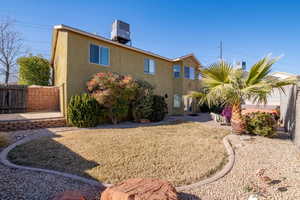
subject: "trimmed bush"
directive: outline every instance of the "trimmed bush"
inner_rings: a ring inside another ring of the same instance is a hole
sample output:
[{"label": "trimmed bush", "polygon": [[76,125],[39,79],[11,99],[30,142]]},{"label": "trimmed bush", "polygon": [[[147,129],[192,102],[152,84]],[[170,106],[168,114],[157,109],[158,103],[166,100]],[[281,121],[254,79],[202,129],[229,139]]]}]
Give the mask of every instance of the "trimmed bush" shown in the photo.
[{"label": "trimmed bush", "polygon": [[168,112],[168,107],[164,97],[157,95],[152,95],[151,97],[153,102],[152,105],[152,112],[149,118],[149,120],[153,122],[157,122],[163,120],[166,115]]},{"label": "trimmed bush", "polygon": [[139,122],[143,119],[149,119],[152,112],[153,111],[152,108],[153,101],[152,96],[154,88],[151,84],[145,81],[140,80],[136,80],[137,85],[138,85],[135,98],[131,103],[130,108],[131,106],[130,113],[132,119],[133,117],[134,121]]},{"label": "trimmed bush", "polygon": [[8,144],[8,140],[6,136],[5,135],[1,135],[0,133],[0,148],[6,147]]},{"label": "trimmed bush", "polygon": [[100,120],[101,112],[101,108],[99,104],[94,98],[87,94],[82,94],[84,95],[78,95],[72,96],[68,106],[67,114],[68,122],[72,125],[76,126],[77,127],[93,127],[97,126]]},{"label": "trimmed bush", "polygon": [[153,110],[152,108],[153,104],[153,100],[152,96],[148,95],[141,98],[137,101],[135,103],[133,108],[132,109],[132,113],[134,120],[134,121],[139,122],[143,119],[147,119],[150,120],[150,118],[152,115]]},{"label": "trimmed bush", "polygon": [[277,122],[274,117],[274,115],[270,113],[258,112],[252,112],[254,113],[249,113],[244,116],[246,125],[246,129],[248,133],[262,136],[267,137],[271,137],[275,136],[277,132],[276,133],[277,126]]}]

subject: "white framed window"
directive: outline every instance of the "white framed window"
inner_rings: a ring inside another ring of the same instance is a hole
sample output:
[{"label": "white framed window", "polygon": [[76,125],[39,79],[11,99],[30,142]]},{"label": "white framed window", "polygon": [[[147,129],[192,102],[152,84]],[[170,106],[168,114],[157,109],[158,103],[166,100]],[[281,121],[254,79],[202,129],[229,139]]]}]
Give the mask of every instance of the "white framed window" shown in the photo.
[{"label": "white framed window", "polygon": [[174,78],[180,78],[181,68],[181,66],[179,65],[174,65],[173,68],[173,74]]},{"label": "white framed window", "polygon": [[195,78],[195,68],[191,67],[190,66],[189,73],[189,79],[194,80]]},{"label": "white framed window", "polygon": [[175,94],[174,96],[173,103],[173,107],[176,108],[180,108],[181,106],[181,96],[179,94]]},{"label": "white framed window", "polygon": [[144,73],[149,74],[153,74],[151,75],[155,74],[156,69],[156,65],[154,60],[150,59],[144,59]]},{"label": "white framed window", "polygon": [[190,68],[188,66],[184,66],[184,77],[188,79],[189,79],[190,75],[190,71],[189,73]]},{"label": "white framed window", "polygon": [[96,44],[90,44],[89,53],[89,59],[90,63],[97,64],[105,66],[109,66],[110,62],[109,56],[110,56],[109,48],[104,46],[94,45]]},{"label": "white framed window", "polygon": [[195,80],[195,68],[194,67],[184,66],[184,76],[186,79]]},{"label": "white framed window", "polygon": [[202,77],[201,73],[198,73],[198,80],[201,80],[202,78]]}]

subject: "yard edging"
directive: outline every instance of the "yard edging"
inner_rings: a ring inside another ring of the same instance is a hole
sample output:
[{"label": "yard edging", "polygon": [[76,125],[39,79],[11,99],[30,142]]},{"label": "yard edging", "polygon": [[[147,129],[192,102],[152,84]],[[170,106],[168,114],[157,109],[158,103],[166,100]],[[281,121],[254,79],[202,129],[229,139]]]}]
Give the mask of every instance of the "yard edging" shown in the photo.
[{"label": "yard edging", "polygon": [[57,171],[53,170],[45,169],[30,167],[18,165],[11,163],[8,159],[8,153],[17,146],[28,142],[32,140],[37,139],[44,136],[52,136],[53,134],[47,132],[45,133],[41,133],[28,136],[10,145],[3,150],[0,154],[0,159],[1,163],[8,167],[12,168],[21,169],[39,172],[43,172],[61,176],[68,178],[74,179],[91,185],[96,186],[103,186],[108,187],[112,184],[106,184],[90,179],[79,176],[72,174]]},{"label": "yard edging", "polygon": [[[46,133],[41,133],[28,136],[10,145],[3,150],[0,154],[0,159],[1,163],[8,167],[12,168],[21,169],[39,172],[43,172],[51,174],[58,175],[76,180],[95,186],[103,186],[108,187],[112,185],[113,184],[107,184],[103,183],[76,175],[58,171],[46,169],[37,168],[18,165],[11,163],[8,159],[8,153],[17,146],[28,142],[35,139],[45,136],[53,136],[53,133],[45,132]],[[235,156],[234,151],[230,143],[229,136],[231,135],[227,135],[222,140],[228,155],[228,161],[221,171],[217,172],[216,174],[211,177],[189,185],[185,185],[177,187],[176,186],[176,190],[180,191],[187,190],[207,184],[214,182],[223,177],[231,170],[234,164],[235,160]]]},{"label": "yard edging", "polygon": [[221,178],[225,176],[226,174],[230,172],[233,167],[235,160],[235,154],[230,142],[229,137],[231,135],[227,135],[222,140],[228,155],[228,161],[221,171],[218,172],[211,177],[208,178],[195,183],[193,183],[189,185],[187,185],[176,187],[176,190],[179,191],[187,190],[204,185],[209,184],[216,181]]}]

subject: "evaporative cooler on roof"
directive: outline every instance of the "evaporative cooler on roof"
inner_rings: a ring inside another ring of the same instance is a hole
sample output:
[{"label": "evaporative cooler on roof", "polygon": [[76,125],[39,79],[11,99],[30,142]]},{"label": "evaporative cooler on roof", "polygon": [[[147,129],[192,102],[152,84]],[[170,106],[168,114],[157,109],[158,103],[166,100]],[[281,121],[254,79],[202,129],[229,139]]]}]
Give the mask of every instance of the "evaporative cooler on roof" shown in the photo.
[{"label": "evaporative cooler on roof", "polygon": [[130,26],[129,24],[119,20],[115,20],[112,25],[111,38],[114,41],[116,41],[120,43],[125,44],[131,41],[130,36]]}]

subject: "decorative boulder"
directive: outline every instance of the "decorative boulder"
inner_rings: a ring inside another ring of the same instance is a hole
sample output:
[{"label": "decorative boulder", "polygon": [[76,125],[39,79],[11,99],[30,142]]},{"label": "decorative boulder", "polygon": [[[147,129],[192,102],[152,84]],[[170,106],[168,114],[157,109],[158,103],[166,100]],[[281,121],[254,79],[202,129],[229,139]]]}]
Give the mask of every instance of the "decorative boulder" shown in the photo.
[{"label": "decorative boulder", "polygon": [[178,200],[177,193],[175,189],[169,182],[157,179],[146,179],[139,178],[135,179],[131,179],[127,180],[115,185],[108,188],[103,192],[101,196],[101,200]]},{"label": "decorative boulder", "polygon": [[78,191],[66,191],[56,196],[53,200],[86,200],[82,194]]}]

